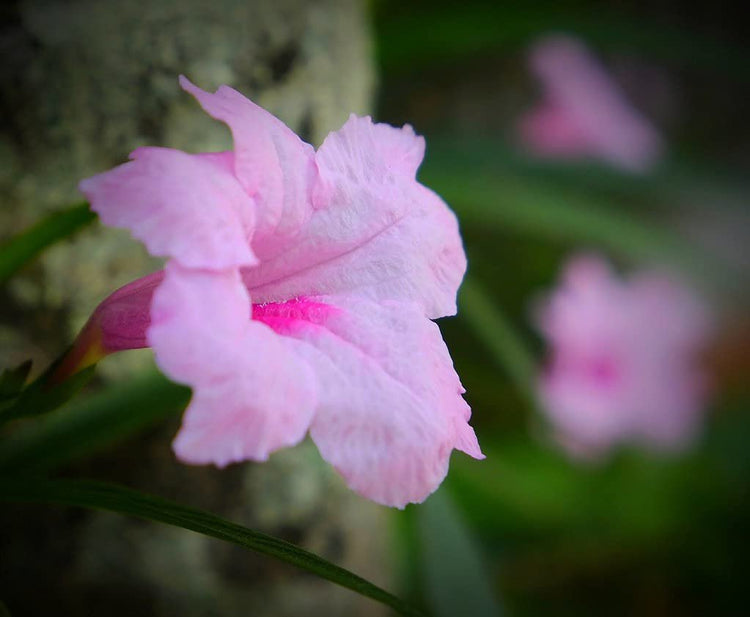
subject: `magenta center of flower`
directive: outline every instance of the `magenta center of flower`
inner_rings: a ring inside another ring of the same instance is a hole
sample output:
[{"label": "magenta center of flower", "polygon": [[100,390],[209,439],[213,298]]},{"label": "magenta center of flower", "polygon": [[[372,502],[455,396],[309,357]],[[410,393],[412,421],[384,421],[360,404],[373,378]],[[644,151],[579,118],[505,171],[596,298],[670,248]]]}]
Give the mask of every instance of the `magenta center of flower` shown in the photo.
[{"label": "magenta center of flower", "polygon": [[252,304],[252,319],[266,324],[279,334],[290,334],[311,324],[315,325],[324,324],[332,314],[339,310],[329,305],[311,300],[304,297],[300,297],[289,301],[280,303],[274,303]]},{"label": "magenta center of flower", "polygon": [[602,356],[589,359],[584,369],[590,380],[594,385],[604,388],[614,386],[619,380],[620,376],[620,372],[614,360],[610,357],[600,357]]},{"label": "magenta center of flower", "polygon": [[559,354],[554,358],[551,368],[552,373],[564,374],[577,377],[594,388],[601,389],[611,388],[620,383],[622,376],[622,367],[615,357],[608,355],[566,354]]}]

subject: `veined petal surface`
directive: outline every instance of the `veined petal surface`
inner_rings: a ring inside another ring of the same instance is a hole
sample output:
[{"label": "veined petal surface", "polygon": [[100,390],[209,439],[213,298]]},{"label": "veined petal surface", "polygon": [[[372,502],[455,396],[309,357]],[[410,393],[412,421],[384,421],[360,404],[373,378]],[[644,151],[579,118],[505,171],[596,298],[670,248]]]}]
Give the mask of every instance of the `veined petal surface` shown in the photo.
[{"label": "veined petal surface", "polygon": [[310,432],[323,457],[338,470],[352,489],[373,500],[389,506],[403,507],[410,502],[420,502],[437,488],[446,475],[451,452],[457,448],[476,458],[483,458],[473,430],[469,425],[470,410],[462,397],[463,390],[436,324],[425,318],[416,303],[389,302],[377,303],[358,297],[321,296],[290,303],[261,306],[256,309],[255,318],[266,323],[281,335],[297,341],[297,353],[308,361],[319,381],[319,401]]},{"label": "veined petal surface", "polygon": [[182,427],[174,443],[175,452],[182,460],[193,463],[213,463],[220,466],[243,460],[264,460],[275,450],[298,443],[308,431],[317,398],[316,387],[312,372],[306,363],[295,354],[291,345],[265,324],[252,320],[250,298],[237,272],[220,273],[190,270],[171,263],[167,267],[164,281],[155,292],[152,307],[152,320],[147,335],[161,369],[175,381],[190,385],[195,393],[184,416]]},{"label": "veined petal surface", "polygon": [[181,75],[180,83],[184,90],[192,94],[208,114],[226,124],[231,130],[234,142],[234,172],[248,194],[254,198],[258,205],[257,229],[252,237],[253,247],[261,259],[277,254],[288,246],[290,238],[295,236],[311,215],[310,193],[315,175],[314,150],[311,145],[304,142],[280,120],[228,86],[222,86],[214,93],[205,92]]},{"label": "veined petal surface", "polygon": [[252,233],[255,205],[217,155],[193,155],[167,148],[146,147],[135,150],[131,155],[132,160],[109,171],[81,181],[80,188],[105,225],[127,228],[137,240],[141,240],[152,255],[174,258],[186,267],[213,269],[254,265],[257,260],[247,240],[248,234]]},{"label": "veined petal surface", "polygon": [[456,293],[466,269],[466,260],[455,216],[438,196],[415,180],[414,174],[424,151],[423,140],[408,127],[400,129],[372,123],[371,119],[352,116],[342,129],[330,134],[316,154],[319,175],[313,193],[315,208],[309,221],[283,253],[243,272],[244,281],[259,301],[277,302],[302,295],[353,293],[376,301],[393,300],[416,302],[429,318],[456,314]]}]

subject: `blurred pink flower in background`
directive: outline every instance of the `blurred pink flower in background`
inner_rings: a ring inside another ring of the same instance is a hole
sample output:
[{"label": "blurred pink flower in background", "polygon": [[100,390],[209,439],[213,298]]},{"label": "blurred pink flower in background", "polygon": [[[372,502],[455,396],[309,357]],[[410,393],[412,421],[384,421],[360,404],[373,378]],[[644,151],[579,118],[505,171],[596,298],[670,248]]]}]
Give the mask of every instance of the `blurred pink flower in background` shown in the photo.
[{"label": "blurred pink flower in background", "polygon": [[174,380],[191,386],[194,393],[173,447],[181,461],[222,465],[244,460],[264,460],[274,451],[300,442],[309,431],[323,457],[339,471],[352,489],[379,503],[398,507],[425,499],[444,480],[453,448],[484,458],[468,421],[471,413],[434,318],[456,314],[456,294],[467,264],[455,216],[439,197],[414,179],[424,154],[424,142],[409,126],[399,129],[353,116],[315,151],[275,117],[224,85],[213,95],[182,79],[181,83],[211,116],[226,123],[233,133],[233,152],[194,154],[163,148],[140,148],[131,154],[132,161],[82,182],[81,189],[105,224],[129,229],[155,255],[169,258],[165,269],[115,292],[99,306],[81,335],[75,365],[91,348],[102,353],[151,345],[160,368]]},{"label": "blurred pink flower in background", "polygon": [[542,84],[543,98],[537,107],[521,117],[518,124],[520,138],[527,149],[539,156],[568,159],[585,158],[599,159],[618,169],[628,172],[645,172],[652,168],[662,155],[663,149],[662,140],[653,126],[626,101],[623,94],[601,65],[578,39],[562,35],[557,35],[542,39],[533,45],[529,53],[529,67]]},{"label": "blurred pink flower in background", "polygon": [[712,327],[706,308],[690,291],[660,271],[642,271],[625,280],[617,277],[603,260],[594,256],[577,256],[565,266],[559,286],[536,307],[536,323],[549,344],[549,362],[538,383],[540,402],[560,442],[573,455],[595,459],[617,444],[631,442],[656,450],[678,450],[689,445],[699,430],[708,387],[707,377],[701,370],[698,356],[710,339]]}]

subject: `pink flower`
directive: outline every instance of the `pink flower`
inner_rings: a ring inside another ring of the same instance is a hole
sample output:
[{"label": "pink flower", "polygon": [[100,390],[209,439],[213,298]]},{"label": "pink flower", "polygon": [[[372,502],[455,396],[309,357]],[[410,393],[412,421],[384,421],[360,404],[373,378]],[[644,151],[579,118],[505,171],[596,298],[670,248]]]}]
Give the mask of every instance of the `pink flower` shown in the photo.
[{"label": "pink flower", "polygon": [[541,40],[532,47],[529,57],[530,68],[543,85],[544,99],[538,106],[520,119],[518,128],[522,141],[533,152],[541,156],[556,158],[597,158],[626,172],[644,172],[653,167],[662,154],[663,147],[659,135],[646,119],[630,106],[617,86],[579,40],[565,36],[553,36]]},{"label": "pink flower", "polygon": [[590,256],[580,256],[567,263],[560,286],[537,308],[537,324],[550,346],[550,361],[539,382],[539,394],[542,405],[560,440],[574,455],[597,456],[618,443],[636,442],[657,450],[679,449],[688,445],[698,432],[707,390],[707,380],[698,365],[696,356],[710,336],[711,327],[706,310],[690,292],[661,272],[642,272],[625,281],[616,277],[603,260]]},{"label": "pink flower", "polygon": [[81,189],[105,224],[129,229],[153,255],[167,257],[165,270],[120,289],[101,304],[83,333],[106,351],[150,345],[161,369],[173,380],[193,387],[193,397],[172,447],[185,463],[224,465],[243,460],[264,461],[273,451],[298,443],[309,432],[324,458],[336,468],[352,489],[379,503],[398,507],[425,499],[444,480],[453,448],[483,458],[469,421],[470,411],[434,318],[456,314],[456,292],[467,267],[455,217],[439,197],[414,179],[424,153],[424,142],[409,126],[399,129],[353,116],[315,151],[277,119],[225,85],[212,95],[181,77],[181,86],[195,97],[209,115],[228,124],[234,138],[233,152],[192,154],[165,148],[139,148],[131,154],[132,161],[82,182]]}]

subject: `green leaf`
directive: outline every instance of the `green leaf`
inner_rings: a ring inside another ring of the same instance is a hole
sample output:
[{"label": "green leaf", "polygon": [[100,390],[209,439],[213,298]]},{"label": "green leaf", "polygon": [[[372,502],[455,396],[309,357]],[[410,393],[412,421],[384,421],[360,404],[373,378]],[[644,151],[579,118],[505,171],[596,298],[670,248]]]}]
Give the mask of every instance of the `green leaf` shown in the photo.
[{"label": "green leaf", "polygon": [[588,464],[573,461],[563,452],[532,441],[528,436],[494,439],[489,434],[481,443],[487,459],[478,465],[458,458],[451,466],[450,488],[458,497],[473,527],[481,530],[484,537],[503,542],[511,536],[515,541],[532,537],[618,542],[623,546],[645,546],[654,541],[671,537],[678,540],[694,523],[690,516],[702,516],[690,504],[705,501],[707,494],[722,484],[721,473],[706,473],[706,462],[697,451],[692,457],[672,458],[630,450],[622,450],[612,454],[609,460]]},{"label": "green leaf", "polygon": [[437,166],[473,172],[492,173],[500,170],[502,176],[511,175],[533,185],[541,184],[568,192],[573,189],[591,196],[595,195],[608,204],[617,203],[631,209],[637,202],[647,202],[650,210],[656,203],[665,209],[680,208],[688,196],[705,195],[714,208],[720,211],[728,206],[723,202],[742,204],[746,202],[749,188],[744,170],[725,162],[719,166],[715,160],[688,157],[675,152],[646,174],[631,174],[608,166],[601,161],[552,159],[535,157],[512,143],[475,132],[448,132],[429,136],[429,156],[425,162],[426,167]]},{"label": "green leaf", "polygon": [[89,208],[86,203],[56,212],[48,216],[27,230],[7,241],[0,248],[0,283],[4,282],[16,272],[45,249],[61,239],[65,238],[94,221],[97,217]]},{"label": "green leaf", "polygon": [[459,297],[459,315],[474,331],[478,339],[488,350],[499,367],[507,373],[519,389],[533,399],[533,380],[535,373],[535,363],[533,355],[520,335],[480,284],[468,275],[462,284]]},{"label": "green leaf", "polygon": [[488,530],[517,538],[530,531],[548,533],[576,527],[587,529],[591,524],[592,507],[600,498],[594,476],[599,472],[598,468],[579,468],[569,462],[565,455],[553,449],[541,446],[524,435],[495,441],[489,436],[482,441],[482,448],[487,458],[478,465],[473,465],[458,457],[451,467],[451,487],[460,498],[473,525],[481,527],[486,535]]},{"label": "green leaf", "polygon": [[505,231],[509,230],[576,244],[589,244],[635,260],[665,262],[675,265],[708,281],[723,277],[726,270],[711,257],[654,222],[646,223],[631,215],[603,207],[594,200],[582,194],[560,189],[540,182],[533,184],[522,178],[499,172],[462,170],[440,165],[428,165],[423,176],[423,181],[434,189],[453,206],[464,225],[473,225]]},{"label": "green leaf", "polygon": [[43,472],[70,461],[84,457],[184,409],[190,397],[190,389],[169,381],[159,373],[151,372],[112,386],[101,392],[73,402],[46,416],[20,426],[0,442],[0,472],[10,469]]},{"label": "green leaf", "polygon": [[0,617],[11,617],[11,615],[5,604],[1,601],[0,602]]},{"label": "green leaf", "polygon": [[420,607],[424,607],[421,574],[419,538],[417,532],[417,524],[416,511],[414,507],[408,507],[403,510],[394,510],[391,514],[392,527],[391,550],[393,557],[394,579],[397,583],[399,594]]},{"label": "green leaf", "polygon": [[423,504],[416,508],[419,524],[421,551],[423,559],[424,587],[429,602],[436,617],[453,617],[457,615],[469,615],[477,617],[498,617],[502,611],[493,591],[490,577],[486,569],[477,544],[445,491],[438,491]]},{"label": "green leaf", "polygon": [[78,480],[38,480],[30,478],[17,479],[0,479],[0,500],[8,502],[28,502],[65,505],[110,511],[147,520],[155,521],[186,529],[228,542],[276,558],[391,607],[401,614],[415,616],[420,614],[417,610],[391,594],[347,570],[333,564],[312,553],[285,541],[247,528],[203,511],[119,486],[101,482]]}]

